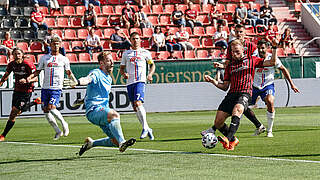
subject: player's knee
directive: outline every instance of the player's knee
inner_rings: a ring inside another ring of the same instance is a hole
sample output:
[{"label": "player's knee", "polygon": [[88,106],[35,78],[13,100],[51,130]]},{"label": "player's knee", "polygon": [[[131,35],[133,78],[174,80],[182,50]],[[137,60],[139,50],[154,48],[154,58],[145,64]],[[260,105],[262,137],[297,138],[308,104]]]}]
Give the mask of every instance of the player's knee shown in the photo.
[{"label": "player's knee", "polygon": [[108,120],[110,123],[112,119],[119,119],[120,118],[120,114],[114,110],[112,110],[108,112]]},{"label": "player's knee", "polygon": [[142,102],[140,101],[135,101],[134,104],[135,107],[141,106],[142,104]]},{"label": "player's knee", "polygon": [[111,138],[111,142],[117,146],[119,146],[119,145],[118,141],[114,138]]}]

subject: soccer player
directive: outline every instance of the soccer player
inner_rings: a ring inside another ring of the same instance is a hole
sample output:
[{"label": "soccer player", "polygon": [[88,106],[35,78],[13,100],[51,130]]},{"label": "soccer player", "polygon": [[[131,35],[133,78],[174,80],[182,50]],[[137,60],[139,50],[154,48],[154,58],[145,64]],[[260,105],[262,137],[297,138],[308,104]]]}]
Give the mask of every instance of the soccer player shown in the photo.
[{"label": "soccer player", "polygon": [[84,143],[79,152],[79,157],[86,151],[94,147],[98,146],[115,147],[119,147],[119,152],[124,152],[128,147],[133,145],[136,141],[133,137],[127,141],[125,140],[120,123],[120,115],[114,110],[109,108],[109,94],[111,90],[112,79],[111,74],[113,70],[114,65],[111,53],[109,52],[103,52],[98,55],[98,61],[100,68],[91,71],[88,76],[80,78],[79,80],[65,80],[63,85],[69,86],[82,85],[87,86],[85,99],[86,115],[87,119],[92,123],[100,127],[103,131],[108,137],[96,140],[93,140],[89,137],[86,138]]},{"label": "soccer player", "polygon": [[35,71],[36,67],[32,62],[24,60],[24,51],[18,48],[14,48],[12,52],[14,60],[9,63],[7,67],[6,71],[0,81],[0,87],[7,80],[11,72],[15,73],[14,74],[15,80],[15,84],[14,91],[12,97],[12,108],[6,126],[4,130],[0,136],[0,141],[4,141],[7,134],[11,129],[14,126],[16,117],[26,110],[31,106],[35,104],[35,102],[29,102],[34,88],[33,82],[39,81],[37,77],[30,79],[27,82],[25,78],[26,78]]},{"label": "soccer player", "polygon": [[[258,68],[255,71],[253,85],[252,100],[252,104],[255,104],[258,97],[260,96],[267,106],[267,118],[268,124],[267,133],[267,137],[273,137],[272,130],[275,115],[274,100],[275,89],[274,88],[274,76],[276,68],[280,70],[284,75],[284,76],[288,81],[292,89],[295,93],[299,93],[298,88],[294,84],[288,71],[285,66],[283,66],[281,62],[277,57],[276,61],[275,66],[270,67]],[[267,53],[268,49],[270,48],[266,40],[260,40],[258,43],[258,57],[262,58],[266,61],[270,61],[272,55],[269,53]],[[255,131],[254,135],[260,135],[264,128],[263,126],[255,125],[259,127]],[[254,114],[246,117],[251,118],[248,120],[254,122],[256,118]],[[245,113],[250,113],[249,111]]]},{"label": "soccer player", "polygon": [[[42,108],[45,114],[45,116],[49,123],[54,129],[56,133],[53,139],[57,140],[63,135],[68,137],[69,132],[68,123],[64,119],[60,112],[55,108],[59,103],[60,98],[63,85],[64,75],[64,70],[70,79],[75,76],[71,72],[68,58],[60,54],[59,50],[61,46],[61,40],[59,36],[54,36],[51,40],[50,46],[51,48],[51,54],[47,54],[41,57],[36,71],[27,78],[28,81],[33,78],[38,76],[43,69],[44,71],[44,78],[41,93]],[[57,123],[56,118],[62,123],[63,133],[59,128]]]},{"label": "soccer player", "polygon": [[[152,76],[155,71],[155,65],[152,60],[151,53],[147,50],[140,47],[141,40],[139,34],[133,31],[130,36],[130,40],[132,45],[132,49],[126,50],[123,54],[120,66],[120,72],[123,77],[127,80],[127,87],[128,95],[134,110],[136,113],[137,117],[142,125],[142,132],[140,138],[142,139],[149,135],[150,140],[154,140],[152,129],[148,125],[146,118],[146,112],[144,106],[143,107],[145,88],[146,80],[151,81],[153,80]],[[150,66],[148,75],[146,77],[147,62]]]},{"label": "soccer player", "polygon": [[[274,66],[276,58],[277,42],[273,41],[272,56],[270,61],[263,61],[263,59],[252,56],[248,56],[244,54],[244,47],[243,43],[239,40],[233,40],[230,45],[231,47],[232,59],[227,66],[225,71],[225,75],[223,83],[219,83],[218,81],[211,77],[207,75],[204,77],[206,81],[211,83],[220,89],[226,91],[229,89],[228,93],[222,102],[219,106],[213,126],[207,130],[205,130],[200,134],[204,135],[209,132],[215,133],[217,128],[225,137],[219,136],[218,135],[218,139],[226,150],[234,150],[235,146],[239,144],[239,140],[234,136],[240,124],[240,119],[243,113],[248,107],[249,102],[251,98],[252,90],[252,86],[255,67],[256,68],[268,66]],[[232,116],[230,125],[229,127],[225,124],[225,120],[230,116]]]}]

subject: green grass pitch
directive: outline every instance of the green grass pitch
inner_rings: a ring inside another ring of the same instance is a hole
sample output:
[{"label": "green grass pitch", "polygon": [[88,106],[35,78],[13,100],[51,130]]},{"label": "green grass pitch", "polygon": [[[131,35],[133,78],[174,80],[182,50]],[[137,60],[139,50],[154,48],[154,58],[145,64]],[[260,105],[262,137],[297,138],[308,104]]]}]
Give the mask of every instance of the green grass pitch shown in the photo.
[{"label": "green grass pitch", "polygon": [[[276,108],[276,116],[274,128],[274,138],[267,138],[264,134],[257,137],[251,136],[255,128],[246,118],[242,118],[240,127],[236,135],[240,141],[234,152],[226,152],[219,143],[214,149],[206,149],[202,147],[200,132],[212,125],[216,111],[207,111],[164,113],[147,113],[148,123],[153,129],[156,138],[154,141],[144,140],[138,140],[134,146],[123,153],[114,148],[94,148],[86,152],[80,158],[76,155],[85,137],[89,136],[95,139],[104,137],[103,133],[98,127],[91,124],[86,120],[85,116],[65,117],[70,127],[70,136],[61,138],[57,141],[53,141],[54,132],[47,122],[44,117],[38,118],[18,118],[14,127],[8,135],[5,142],[0,143],[0,180],[25,179],[260,179],[276,180],[283,179],[320,179],[320,107],[301,107],[297,108]],[[125,114],[120,116],[122,127],[126,138],[133,137],[139,138],[141,127],[135,114]],[[266,125],[266,109],[254,109],[258,119]],[[3,118],[0,122],[1,132],[7,120]],[[229,118],[227,124],[231,123]]]}]

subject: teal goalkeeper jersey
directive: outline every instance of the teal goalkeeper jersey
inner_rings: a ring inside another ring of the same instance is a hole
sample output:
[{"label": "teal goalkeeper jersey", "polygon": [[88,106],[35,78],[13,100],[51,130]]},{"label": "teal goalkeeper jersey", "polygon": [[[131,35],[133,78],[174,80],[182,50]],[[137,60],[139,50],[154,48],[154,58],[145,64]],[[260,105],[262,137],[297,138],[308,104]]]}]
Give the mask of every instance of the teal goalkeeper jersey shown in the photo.
[{"label": "teal goalkeeper jersey", "polygon": [[111,90],[112,79],[110,75],[103,72],[103,71],[99,69],[95,69],[90,72],[88,76],[92,78],[92,82],[87,85],[85,101],[86,110],[86,114],[98,107],[101,106],[105,108],[109,108],[109,94]]}]

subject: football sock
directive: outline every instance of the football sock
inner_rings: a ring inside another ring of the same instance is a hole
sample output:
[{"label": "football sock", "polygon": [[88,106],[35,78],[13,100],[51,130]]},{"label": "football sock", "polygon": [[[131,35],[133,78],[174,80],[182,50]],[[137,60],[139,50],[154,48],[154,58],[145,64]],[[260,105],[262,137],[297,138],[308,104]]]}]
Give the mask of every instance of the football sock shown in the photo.
[{"label": "football sock", "polygon": [[253,111],[249,108],[246,109],[248,110],[245,110],[243,114],[257,127],[255,128],[258,128],[262,125],[256,117]]},{"label": "football sock", "polygon": [[61,131],[58,126],[56,121],[53,115],[49,112],[50,113],[45,113],[45,116],[49,123],[54,129],[56,133],[60,133]]},{"label": "football sock", "polygon": [[4,136],[4,138],[11,129],[14,125],[15,123],[15,121],[12,121],[8,120],[6,124],[6,126],[2,134]]},{"label": "football sock", "polygon": [[234,135],[238,129],[240,124],[240,118],[237,116],[232,116],[230,125],[229,130],[227,137],[229,141],[234,141]]},{"label": "football sock", "polygon": [[224,125],[218,130],[225,136],[227,136],[229,131],[229,129],[226,123],[224,123]]},{"label": "football sock", "polygon": [[104,138],[103,138],[96,140],[93,141],[93,147],[99,146],[112,147],[118,147],[116,144],[112,143],[111,139],[108,137]]},{"label": "football sock", "polygon": [[21,110],[21,112],[23,112],[28,111],[30,107],[33,107],[31,106],[38,104],[35,102],[30,102],[26,104]]},{"label": "football sock", "polygon": [[266,115],[267,114],[268,127],[267,130],[268,132],[272,132],[273,125],[275,114],[275,112],[273,112],[271,113],[267,111]]},{"label": "football sock", "polygon": [[143,129],[144,129],[148,130],[149,128],[146,118],[146,112],[144,107],[143,106],[143,105],[135,107],[137,108],[137,112],[136,113],[139,120],[142,125]]},{"label": "football sock", "polygon": [[62,125],[64,130],[68,129],[68,124],[64,119],[60,112],[56,109],[51,109],[50,112],[60,121]]},{"label": "football sock", "polygon": [[108,125],[109,129],[114,137],[117,141],[120,144],[124,142],[125,142],[125,140],[122,130],[120,122],[120,119],[112,119],[110,123]]}]

